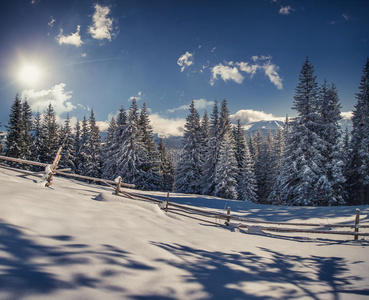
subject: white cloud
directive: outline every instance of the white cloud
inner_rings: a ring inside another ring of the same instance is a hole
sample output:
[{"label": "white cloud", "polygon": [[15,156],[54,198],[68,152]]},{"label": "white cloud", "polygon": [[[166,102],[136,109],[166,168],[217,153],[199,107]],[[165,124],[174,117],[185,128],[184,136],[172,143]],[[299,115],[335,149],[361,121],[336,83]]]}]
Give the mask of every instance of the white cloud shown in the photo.
[{"label": "white cloud", "polygon": [[226,82],[226,81],[231,80],[237,83],[241,84],[244,79],[244,77],[240,74],[239,70],[235,67],[224,66],[224,65],[220,63],[211,69],[212,73],[212,77],[210,81],[210,83],[213,87],[215,81],[218,80],[218,74],[222,80]]},{"label": "white cloud", "polygon": [[56,114],[59,115],[65,112],[68,112],[76,108],[69,100],[71,99],[72,95],[71,91],[65,92],[66,83],[61,83],[55,86],[48,90],[35,91],[32,89],[28,90],[24,90],[21,95],[21,98],[27,100],[33,112],[37,111],[41,112],[45,111],[50,103],[53,107]]},{"label": "white cloud", "polygon": [[211,85],[214,85],[214,81],[218,80],[218,74],[224,81],[231,80],[237,83],[242,84],[244,77],[240,72],[244,72],[248,74],[252,78],[257,71],[262,71],[269,79],[278,89],[283,89],[282,79],[278,73],[279,67],[271,62],[272,56],[252,56],[251,60],[255,61],[251,63],[245,62],[238,62],[234,63],[234,61],[226,62],[227,66],[222,65],[224,64],[219,64],[212,68],[212,76],[210,82]]},{"label": "white cloud", "polygon": [[[71,127],[73,131],[78,120],[75,116],[72,117],[70,117],[70,127]],[[60,116],[56,115],[56,122],[60,125],[64,126],[65,124],[66,118],[61,118]],[[42,119],[42,114],[41,117]]]},{"label": "white cloud", "polygon": [[265,121],[276,120],[283,121],[286,119],[282,117],[276,117],[272,114],[269,114],[262,111],[257,111],[249,109],[246,110],[240,110],[238,111],[234,114],[230,116],[233,123],[236,123],[239,118],[240,120],[242,125],[247,125],[254,122],[261,121]]},{"label": "white cloud", "polygon": [[143,95],[142,96],[142,92],[140,91],[136,94],[138,95],[132,96],[128,99],[128,101],[132,101],[135,97],[136,101],[137,101],[141,100]]},{"label": "white cloud", "polygon": [[183,72],[184,71],[186,67],[193,65],[193,54],[188,52],[187,52],[181,56],[180,57],[177,61],[177,63],[181,68],[181,72]]},{"label": "white cloud", "polygon": [[112,33],[113,29],[113,23],[114,19],[112,18],[106,17],[108,16],[110,12],[110,8],[106,6],[105,7],[98,5],[100,4],[95,4],[95,12],[92,17],[93,21],[93,25],[89,26],[88,30],[92,37],[99,40],[107,39],[111,42],[111,39],[114,34]]},{"label": "white cloud", "polygon": [[290,11],[294,11],[293,7],[292,9],[291,6],[288,5],[288,6],[283,7],[282,5],[281,8],[279,11],[280,14],[284,15],[288,15],[292,12]]},{"label": "white cloud", "polygon": [[87,55],[87,53],[83,53],[82,52],[81,57],[86,57]]},{"label": "white cloud", "polygon": [[80,32],[80,25],[77,26],[77,31],[68,36],[64,36],[63,34],[63,30],[61,28],[60,33],[56,38],[61,46],[61,44],[64,44],[73,45],[77,47],[81,46],[83,43],[81,39]]},{"label": "white cloud", "polygon": [[56,20],[51,16],[49,17],[51,17],[51,21],[47,23],[49,24],[48,25],[52,28]]},{"label": "white cloud", "polygon": [[100,132],[105,132],[107,131],[109,127],[109,123],[104,121],[96,121],[96,124],[99,128]]},{"label": "white cloud", "polygon": [[259,67],[260,66],[256,65],[257,64],[251,65],[246,62],[237,62],[236,64],[239,68],[240,70],[249,74],[250,74],[251,77],[255,74]]},{"label": "white cloud", "polygon": [[264,69],[265,73],[265,74],[270,80],[279,90],[283,89],[282,79],[277,72],[279,69],[279,67],[269,62],[268,63],[263,65],[262,68]]},{"label": "white cloud", "polygon": [[272,58],[272,56],[270,55],[266,56],[263,55],[259,56],[252,56],[252,60],[256,61],[261,60],[261,61],[266,60],[271,60]]},{"label": "white cloud", "polygon": [[[208,101],[205,99],[199,99],[197,100],[193,100],[196,109],[204,109],[208,107],[210,107],[214,105],[214,101]],[[176,111],[184,110],[188,110],[189,108],[189,104],[185,105],[183,105],[177,108],[172,109],[168,109],[167,111],[168,113],[172,113]]]},{"label": "white cloud", "polygon": [[152,123],[154,133],[161,134],[167,134],[175,136],[182,136],[184,131],[184,126],[186,122],[186,120],[182,118],[178,118],[174,119],[172,118],[168,119],[163,117],[156,113],[150,115],[151,125]]},{"label": "white cloud", "polygon": [[344,119],[351,119],[353,115],[353,112],[351,111],[347,111],[349,112],[341,112],[341,117]]},{"label": "white cloud", "polygon": [[215,52],[216,48],[215,46],[214,46],[211,51],[212,53]]}]

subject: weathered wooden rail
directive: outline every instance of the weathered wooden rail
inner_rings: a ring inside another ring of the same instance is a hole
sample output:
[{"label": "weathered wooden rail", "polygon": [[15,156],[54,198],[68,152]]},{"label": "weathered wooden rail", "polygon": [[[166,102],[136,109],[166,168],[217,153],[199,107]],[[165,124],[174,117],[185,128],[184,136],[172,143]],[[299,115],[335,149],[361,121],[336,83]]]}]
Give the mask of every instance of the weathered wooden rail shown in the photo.
[{"label": "weathered wooden rail", "polygon": [[[81,175],[72,173],[66,173],[66,169],[62,169],[58,170],[57,166],[60,159],[60,147],[55,158],[53,164],[49,164],[43,163],[27,160],[17,158],[13,158],[5,156],[0,156],[0,160],[3,160],[25,164],[38,166],[46,168],[49,166],[51,170],[51,172],[46,184],[47,186],[51,185],[52,177],[56,174],[64,176],[71,177],[104,183],[109,186],[118,184],[115,181],[104,179],[86,176]],[[0,164],[0,167],[3,168],[11,169],[25,175],[30,176],[42,177],[42,173],[44,176],[46,172],[36,172],[28,171],[10,167],[2,164]],[[134,184],[130,184],[121,182],[121,186],[132,188],[136,187]]]},{"label": "weathered wooden rail", "polygon": [[[60,148],[55,158],[53,164],[48,164],[4,156],[0,156],[0,160],[5,160],[25,164],[40,166],[45,168],[49,167],[51,171],[48,175],[46,187],[50,185],[54,174],[70,177],[88,180],[102,183],[114,189],[116,195],[128,198],[132,200],[149,201],[160,205],[162,209],[169,213],[173,213],[178,215],[219,226],[224,226],[218,222],[222,220],[228,227],[231,223],[238,228],[248,228],[254,225],[249,224],[263,224],[257,228],[262,231],[269,231],[295,233],[308,233],[319,234],[342,235],[353,235],[355,240],[360,236],[369,236],[368,232],[359,232],[359,229],[368,229],[369,225],[360,225],[360,209],[356,209],[355,223],[351,225],[341,224],[330,224],[293,222],[289,223],[285,222],[279,222],[251,219],[232,215],[229,207],[226,214],[208,210],[201,209],[175,203],[169,201],[169,194],[168,192],[166,201],[159,200],[136,192],[122,190],[121,187],[135,188],[134,184],[123,183],[120,177],[117,182],[110,180],[80,175],[66,172],[69,169],[56,169],[60,158]],[[45,172],[33,172],[19,169],[0,164],[0,168],[3,168],[19,172],[27,176],[34,176],[41,177],[45,176]],[[322,230],[321,228],[346,228],[355,229],[352,231],[348,231]],[[306,229],[296,228],[290,228],[291,226],[298,227],[311,227]],[[318,230],[313,228],[318,226]]]},{"label": "weathered wooden rail", "polygon": [[[229,207],[227,211],[227,214],[191,207],[174,203],[169,201],[169,192],[166,201],[162,201],[151,197],[140,195],[136,193],[126,192],[119,191],[117,195],[125,196],[129,193],[131,199],[136,200],[144,200],[162,204],[161,208],[167,212],[175,214],[220,226],[222,225],[215,220],[223,220],[227,226],[232,222],[237,228],[248,228],[256,224],[271,225],[275,226],[257,226],[262,231],[269,231],[295,233],[309,233],[318,234],[341,235],[353,235],[355,240],[357,240],[359,236],[369,236],[369,232],[359,232],[359,229],[368,229],[369,225],[359,225],[360,210],[356,209],[355,223],[351,225],[349,224],[331,224],[313,223],[279,222],[250,219],[232,215]],[[330,229],[335,228],[347,228],[354,229],[354,231],[346,231],[322,230],[321,227]],[[292,227],[311,227],[306,229],[296,228],[287,228]],[[214,221],[207,220],[212,218]],[[314,229],[314,227],[318,227],[318,229]],[[285,226],[283,227],[276,227],[278,226]]]}]

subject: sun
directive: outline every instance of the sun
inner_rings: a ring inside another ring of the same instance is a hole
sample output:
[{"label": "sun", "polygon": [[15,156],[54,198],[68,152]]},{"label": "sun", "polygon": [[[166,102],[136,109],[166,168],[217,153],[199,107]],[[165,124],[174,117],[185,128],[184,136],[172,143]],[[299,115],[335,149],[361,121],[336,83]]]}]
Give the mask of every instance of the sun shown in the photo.
[{"label": "sun", "polygon": [[41,72],[40,68],[34,65],[26,65],[21,68],[19,75],[19,79],[26,84],[31,85],[35,84],[40,80],[41,76]]}]

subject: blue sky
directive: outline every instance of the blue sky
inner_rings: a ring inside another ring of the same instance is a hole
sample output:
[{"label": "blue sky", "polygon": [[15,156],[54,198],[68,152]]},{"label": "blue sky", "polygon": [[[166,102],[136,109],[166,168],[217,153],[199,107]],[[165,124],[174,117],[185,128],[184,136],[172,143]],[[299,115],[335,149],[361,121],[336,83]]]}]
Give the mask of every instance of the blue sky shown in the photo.
[{"label": "blue sky", "polygon": [[318,82],[322,83],[325,78],[330,82],[334,82],[338,88],[343,112],[351,111],[356,101],[355,96],[364,65],[369,54],[369,1],[343,1],[250,0],[238,1],[82,1],[11,0],[1,1],[0,18],[0,105],[0,123],[7,124],[11,105],[17,93],[28,100],[33,110],[42,112],[48,104],[52,103],[61,121],[69,114],[74,121],[89,115],[89,109],[93,108],[102,130],[121,105],[129,108],[131,97],[136,96],[140,106],[145,101],[151,112],[152,121],[156,132],[178,134],[188,112],[185,108],[193,98],[202,114],[205,107],[210,111],[214,100],[227,99],[231,114],[241,118],[244,124],[263,119],[284,118],[286,114],[293,116],[295,112],[291,108],[301,66],[307,56],[315,67]]}]

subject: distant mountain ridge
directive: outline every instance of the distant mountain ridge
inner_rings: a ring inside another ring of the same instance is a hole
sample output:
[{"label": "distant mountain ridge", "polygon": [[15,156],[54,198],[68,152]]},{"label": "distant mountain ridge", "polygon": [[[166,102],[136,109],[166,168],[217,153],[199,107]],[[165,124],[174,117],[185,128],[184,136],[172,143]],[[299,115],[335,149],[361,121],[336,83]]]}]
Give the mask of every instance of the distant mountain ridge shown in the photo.
[{"label": "distant mountain ridge", "polygon": [[[279,129],[285,127],[285,122],[277,120],[262,120],[260,121],[254,122],[244,126],[245,130],[245,134],[249,136],[252,135],[260,128],[261,134],[264,136],[266,136],[269,130],[272,134]],[[182,145],[182,136],[173,136],[169,134],[154,134],[154,138],[157,143],[159,143],[159,139],[162,138],[164,143],[166,147],[173,149],[181,149]],[[343,133],[347,127],[350,132],[352,129],[352,123],[350,119],[342,119],[339,123]]]},{"label": "distant mountain ridge", "polygon": [[260,121],[251,123],[245,126],[244,125],[245,131],[245,132],[249,134],[254,134],[252,133],[256,132],[259,128],[262,134],[262,135],[266,135],[268,131],[272,132],[272,133],[280,129],[283,129],[285,125],[286,124],[282,121],[274,120],[270,120],[266,121]]}]

